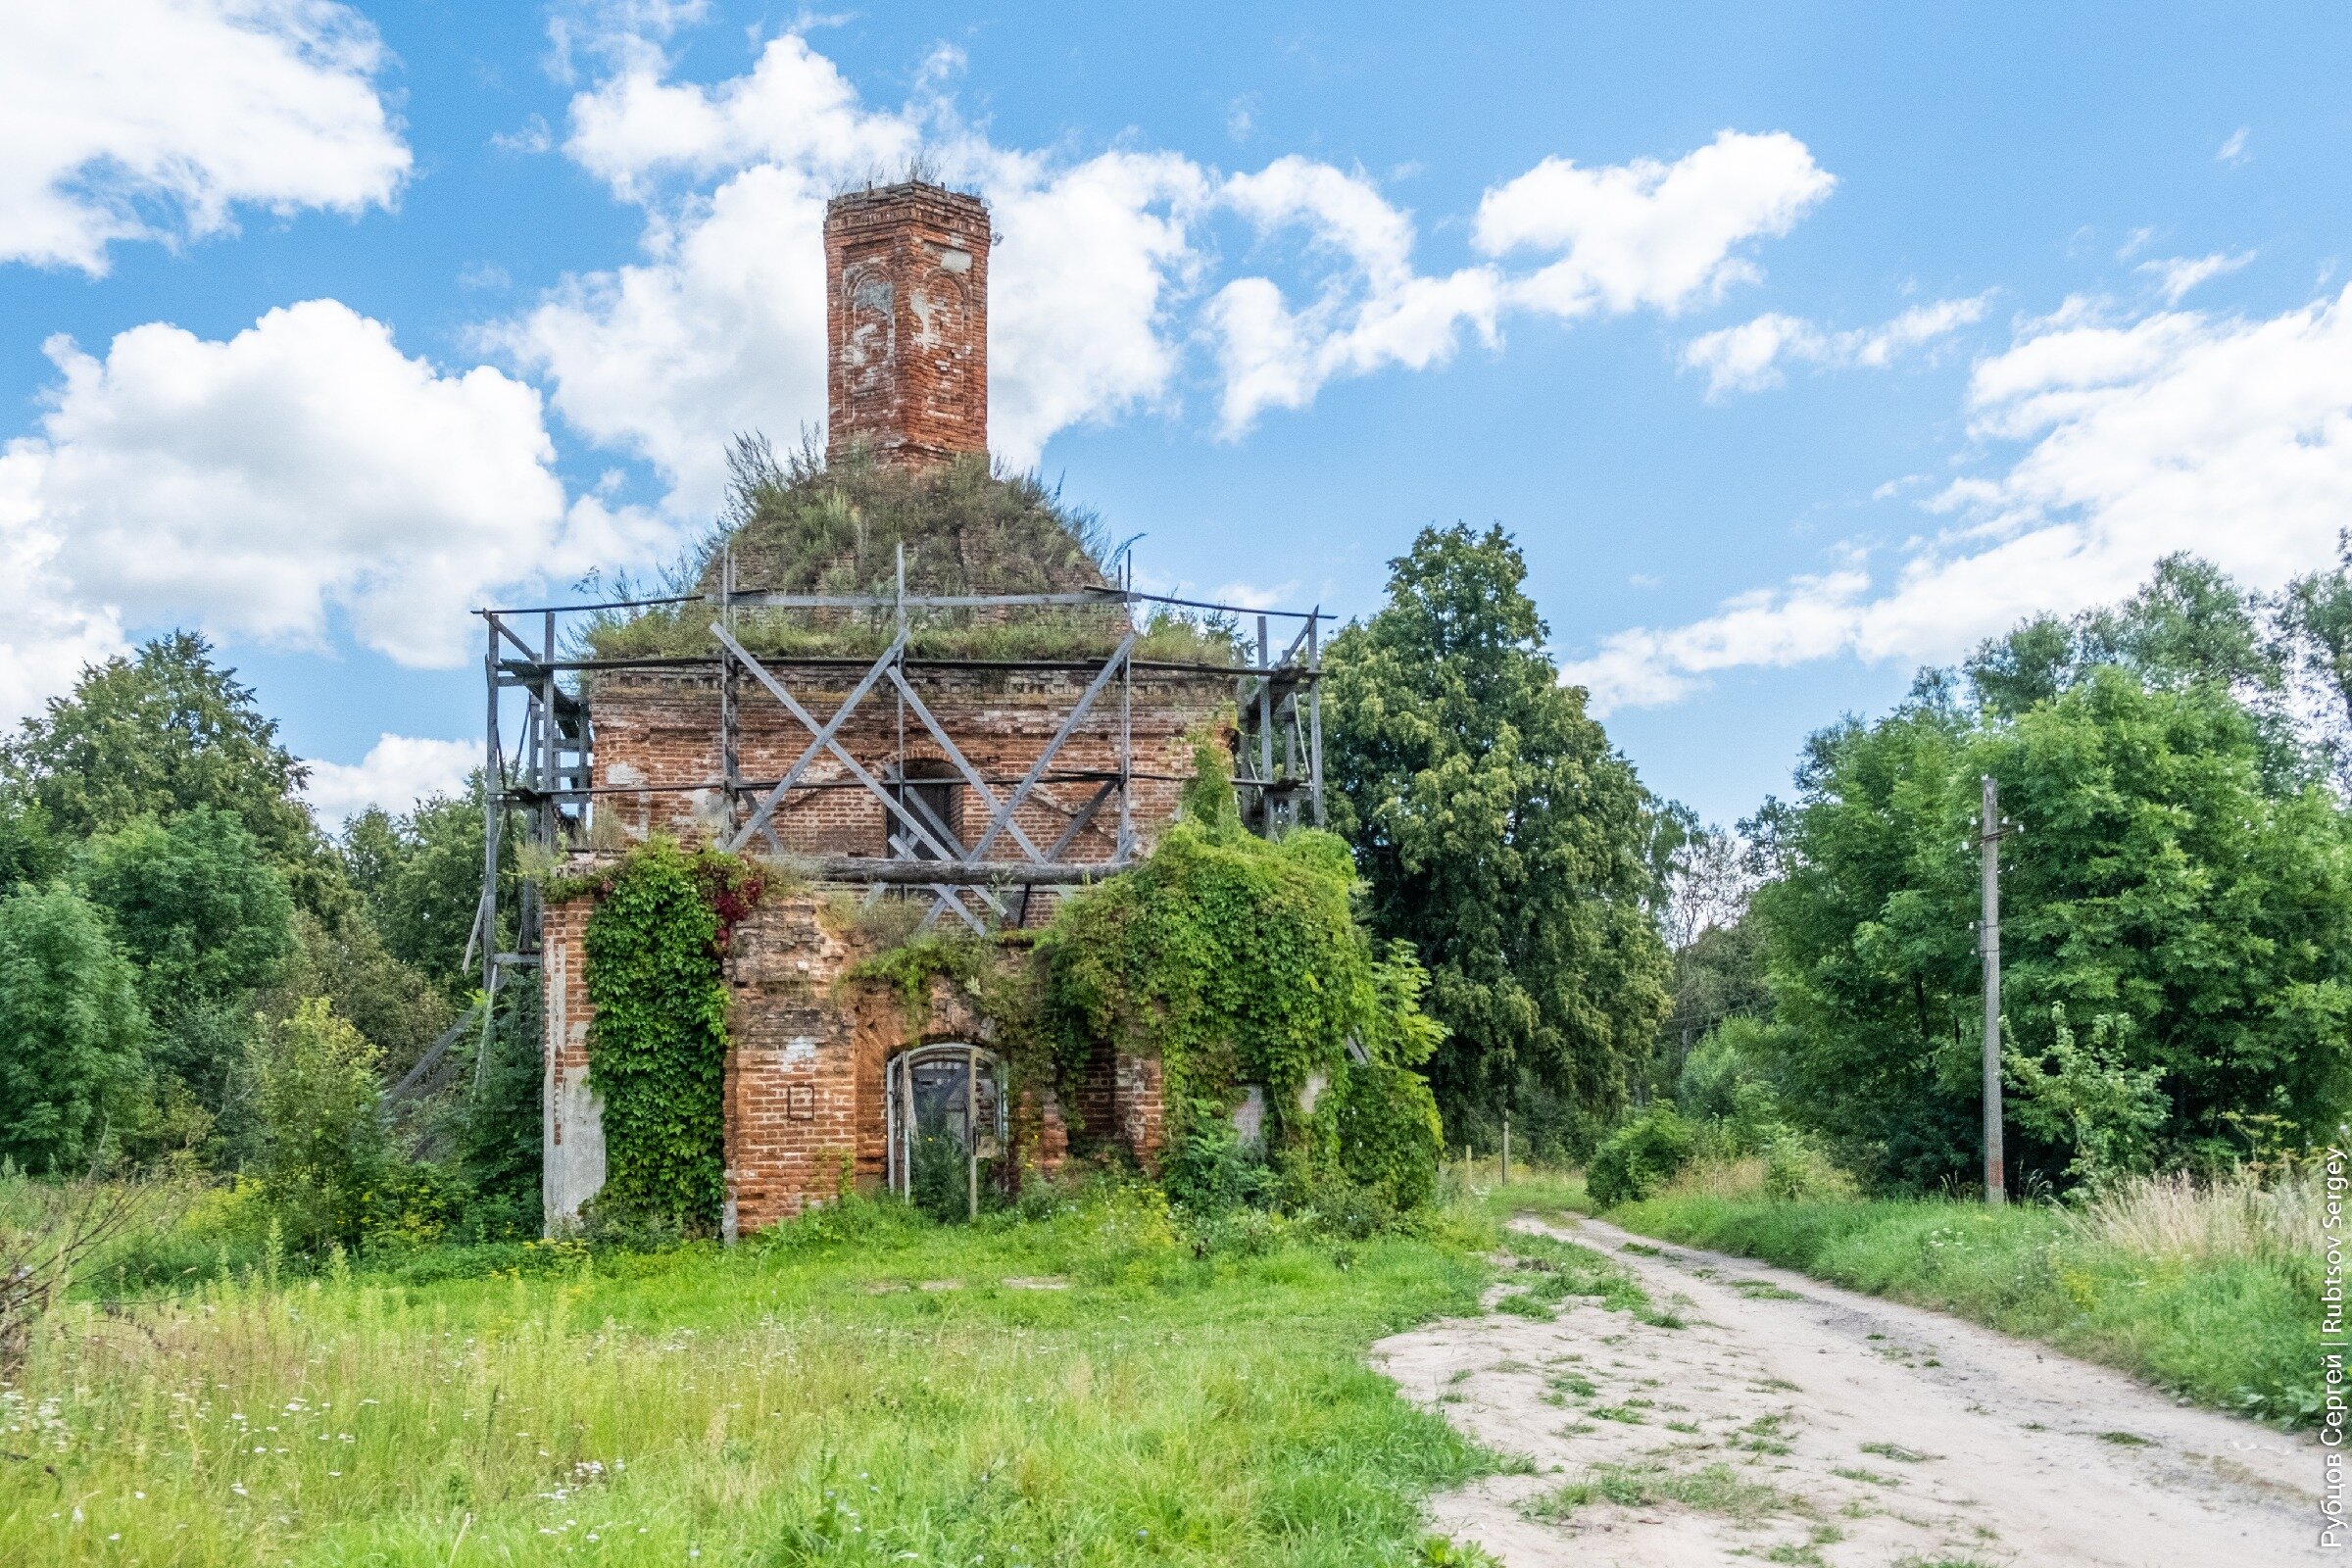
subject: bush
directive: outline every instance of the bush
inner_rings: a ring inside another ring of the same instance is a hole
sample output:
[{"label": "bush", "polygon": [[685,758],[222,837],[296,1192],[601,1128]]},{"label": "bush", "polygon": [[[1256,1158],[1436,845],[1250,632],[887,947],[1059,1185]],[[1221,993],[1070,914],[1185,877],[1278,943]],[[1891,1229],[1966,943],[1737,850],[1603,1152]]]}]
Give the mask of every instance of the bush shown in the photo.
[{"label": "bush", "polygon": [[1762,1188],[1766,1198],[1785,1202],[1847,1200],[1857,1195],[1854,1177],[1837,1166],[1816,1141],[1801,1133],[1785,1130],[1769,1144],[1765,1157]]},{"label": "bush", "polygon": [[137,998],[131,967],[111,941],[99,912],[69,888],[19,891],[0,901],[0,1153],[34,1171],[82,1164],[95,1157],[107,1127],[120,1128],[138,1108],[147,1019]]},{"label": "bush", "polygon": [[255,1033],[245,1058],[261,1131],[260,1176],[266,1204],[278,1222],[288,1245],[302,1250],[332,1241],[351,1247],[361,1242],[372,1216],[402,1207],[385,1185],[394,1174],[381,1101],[379,1052],[347,1021],[334,1015],[323,997],[302,1001],[291,1016]]},{"label": "bush", "polygon": [[1659,1102],[1637,1119],[1620,1128],[1600,1145],[1588,1169],[1588,1189],[1593,1201],[1603,1208],[1647,1198],[1692,1158],[1698,1142],[1694,1129],[1677,1113],[1670,1102]]},{"label": "bush", "polygon": [[1238,1208],[1260,1208],[1274,1200],[1277,1180],[1259,1152],[1243,1146],[1238,1128],[1214,1102],[1202,1102],[1190,1108],[1184,1131],[1167,1152],[1162,1166],[1162,1185],[1172,1203],[1204,1218],[1227,1214]]}]

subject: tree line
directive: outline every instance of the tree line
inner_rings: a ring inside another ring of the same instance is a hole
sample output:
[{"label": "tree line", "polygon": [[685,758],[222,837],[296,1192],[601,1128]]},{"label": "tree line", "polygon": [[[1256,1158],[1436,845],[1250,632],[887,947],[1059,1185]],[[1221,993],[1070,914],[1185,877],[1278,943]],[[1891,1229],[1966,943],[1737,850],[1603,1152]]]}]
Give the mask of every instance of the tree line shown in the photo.
[{"label": "tree line", "polygon": [[[1430,976],[1423,1006],[1446,1031],[1425,1066],[1451,1143],[1492,1148],[1503,1113],[1534,1151],[1576,1159],[1658,1106],[1800,1130],[1870,1182],[1920,1190],[1962,1177],[1978,1158],[1974,812],[1980,776],[1991,775],[2025,835],[2007,849],[2004,944],[2013,1175],[2076,1182],[2104,1169],[2216,1164],[2323,1138],[2352,1104],[2352,599],[2346,565],[2257,595],[2191,558],[2171,559],[2126,603],[2072,617],[2037,617],[1918,680],[1889,713],[1839,718],[1806,740],[1789,792],[1726,832],[1650,792],[1558,670],[1511,537],[1458,526],[1425,529],[1392,565],[1384,605],[1342,630],[1327,650],[1326,753],[1334,827],[1354,847],[1362,912],[1379,938],[1409,943]],[[166,1165],[237,1178],[268,1196],[293,1240],[536,1233],[539,1079],[535,987],[510,988],[485,1032],[466,956],[478,901],[483,820],[474,799],[439,796],[324,830],[300,802],[304,768],[203,638],[180,631],[95,667],[0,745],[0,1158],[28,1173]],[[384,1095],[439,1042],[452,1091],[396,1106]]]},{"label": "tree line", "polygon": [[[373,808],[327,834],[299,799],[307,774],[243,686],[199,636],[178,631],[94,667],[0,745],[0,1158],[30,1174],[161,1166],[245,1178],[268,1193],[291,1246],[398,1228],[537,1233],[536,1046],[518,995],[495,1018],[484,1060],[479,1030],[452,1031],[479,1001],[462,964],[479,892],[484,820],[475,801],[434,796],[398,816]],[[423,1106],[425,1124],[398,1126],[382,1094],[446,1035],[473,1092]]]}]

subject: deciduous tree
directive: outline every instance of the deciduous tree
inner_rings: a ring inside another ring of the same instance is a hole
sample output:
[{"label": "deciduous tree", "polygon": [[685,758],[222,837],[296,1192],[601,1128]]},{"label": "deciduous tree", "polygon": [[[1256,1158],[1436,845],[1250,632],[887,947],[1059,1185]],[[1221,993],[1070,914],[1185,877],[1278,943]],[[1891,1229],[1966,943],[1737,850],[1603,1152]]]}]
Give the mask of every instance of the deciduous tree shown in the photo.
[{"label": "deciduous tree", "polygon": [[1544,653],[1546,628],[1523,589],[1525,563],[1506,533],[1425,528],[1408,554],[1393,561],[1387,606],[1337,636],[1327,657],[1327,772],[1356,849],[1376,931],[1413,944],[1432,976],[1427,1006],[1451,1032],[1427,1070],[1451,1117],[1510,1095],[1525,1075],[1595,1112],[1621,1104],[1667,1009],[1668,954],[1649,912],[1657,882],[1648,859],[1654,803]]}]

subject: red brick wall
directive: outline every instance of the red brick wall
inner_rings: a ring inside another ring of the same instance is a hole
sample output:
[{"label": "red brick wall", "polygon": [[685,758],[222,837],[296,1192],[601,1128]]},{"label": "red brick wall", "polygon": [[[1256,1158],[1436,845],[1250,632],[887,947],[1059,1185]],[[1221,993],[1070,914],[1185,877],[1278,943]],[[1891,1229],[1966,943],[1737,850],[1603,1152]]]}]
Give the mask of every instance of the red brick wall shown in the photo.
[{"label": "red brick wall", "polygon": [[[719,780],[719,699],[715,675],[605,673],[593,693],[596,782],[628,793],[602,795],[595,806],[639,837],[652,829],[718,835],[726,820]],[[1003,797],[1028,772],[1083,689],[1083,678],[1064,672],[976,673],[913,669],[908,679],[967,759]],[[1136,679],[1131,710],[1134,825],[1147,847],[1175,812],[1182,779],[1193,772],[1191,737],[1231,695],[1223,681],[1142,672]],[[784,848],[803,854],[883,855],[888,811],[828,753],[811,763],[772,819]],[[739,774],[750,781],[778,779],[806,748],[810,734],[767,694],[747,681],[738,720]],[[838,733],[846,750],[878,778],[895,766],[901,731],[895,700],[879,692],[868,695]],[[1054,759],[1051,773],[1116,772],[1121,714],[1115,692],[1106,694]],[[1041,783],[1016,817],[1039,850],[1048,850],[1097,787],[1091,780]],[[821,722],[837,709],[860,670],[784,665],[778,674]],[[1115,793],[1063,857],[1076,861],[1107,861],[1114,854],[1119,817]],[[908,764],[944,761],[944,753],[911,715],[905,726]],[[975,842],[987,817],[984,806],[967,788],[959,791],[962,837]],[[1022,858],[1009,835],[999,835],[990,858]],[[1033,916],[1051,906],[1043,897],[1032,901]]]},{"label": "red brick wall", "polygon": [[894,459],[921,462],[987,451],[987,270],[991,234],[988,209],[978,198],[920,183],[905,183],[839,197],[828,205],[824,227],[827,285],[829,462],[858,444]]},{"label": "red brick wall", "polygon": [[[968,1000],[944,980],[936,984],[925,1016],[914,1020],[888,987],[841,983],[840,975],[867,950],[836,898],[808,892],[769,897],[735,930],[726,965],[731,1044],[724,1080],[724,1141],[729,1232],[750,1233],[833,1199],[846,1179],[866,1190],[881,1186],[886,1171],[886,1073],[900,1052],[913,1045],[949,1040],[988,1044]],[[550,1093],[546,1154],[550,1176],[549,1229],[554,1233],[576,1218],[580,1176],[604,1171],[601,1125],[566,1124],[555,1107],[584,1098],[588,1005],[582,945],[592,900],[584,898],[549,906],[543,920],[550,1081],[571,1085],[570,1097]],[[1160,1118],[1157,1063],[1121,1061],[1113,1068],[1106,1055],[1102,1077],[1118,1085],[1094,1135],[1122,1137],[1147,1167],[1156,1151]],[[1056,1171],[1070,1150],[1059,1098],[1050,1085],[1023,1092],[1013,1114],[1014,1160],[1024,1170]],[[557,1177],[572,1173],[568,1205],[558,1212]]]}]

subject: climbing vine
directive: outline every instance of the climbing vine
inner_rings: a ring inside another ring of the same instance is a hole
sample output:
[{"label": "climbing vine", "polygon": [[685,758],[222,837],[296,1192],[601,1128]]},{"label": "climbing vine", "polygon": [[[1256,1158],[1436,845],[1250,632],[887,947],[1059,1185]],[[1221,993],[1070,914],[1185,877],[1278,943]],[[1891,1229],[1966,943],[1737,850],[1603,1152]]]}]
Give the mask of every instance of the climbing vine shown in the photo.
[{"label": "climbing vine", "polygon": [[[1426,1198],[1442,1135],[1428,1088],[1415,1071],[1444,1034],[1419,1006],[1425,976],[1409,946],[1377,951],[1349,906],[1355,872],[1348,846],[1332,834],[1300,830],[1271,844],[1242,830],[1219,752],[1204,745],[1184,812],[1143,866],[1068,899],[1036,945],[1045,968],[1041,1028],[1063,1072],[1080,1069],[1097,1040],[1160,1059],[1171,1140],[1225,1114],[1243,1084],[1262,1084],[1280,1149],[1295,1163],[1385,1187],[1399,1203]],[[1309,1113],[1302,1105],[1311,1079],[1329,1090]]]},{"label": "climbing vine", "polygon": [[550,889],[551,895],[589,891],[598,898],[585,933],[586,986],[595,1010],[588,1037],[589,1079],[602,1099],[608,1176],[597,1202],[618,1212],[668,1218],[694,1231],[715,1227],[723,1199],[723,1084],[727,1040],[727,998],[721,965],[735,925],[748,916],[763,890],[760,873],[745,862],[716,850],[657,837],[631,850],[617,864],[582,880],[594,885]]}]

